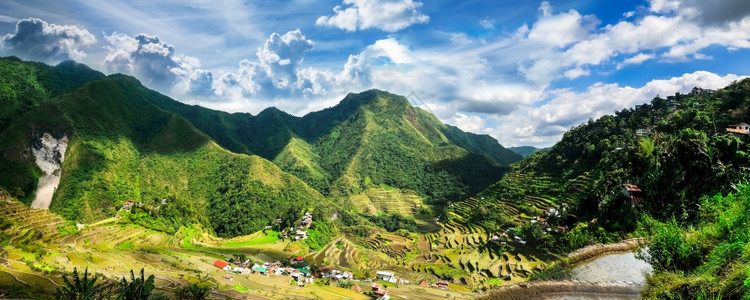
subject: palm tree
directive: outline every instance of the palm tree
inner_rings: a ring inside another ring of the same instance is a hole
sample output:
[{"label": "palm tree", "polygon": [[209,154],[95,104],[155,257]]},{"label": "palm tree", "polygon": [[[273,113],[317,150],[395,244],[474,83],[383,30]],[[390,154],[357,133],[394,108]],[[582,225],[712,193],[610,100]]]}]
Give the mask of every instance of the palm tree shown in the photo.
[{"label": "palm tree", "polygon": [[117,299],[120,300],[143,300],[148,299],[155,286],[154,285],[154,275],[152,274],[146,279],[144,275],[144,270],[142,267],[140,275],[140,278],[136,278],[132,269],[131,272],[131,280],[129,283],[123,276],[120,286],[120,293]]},{"label": "palm tree", "polygon": [[210,291],[210,287],[206,286],[199,285],[194,283],[194,284],[180,288],[175,291],[175,295],[177,299],[182,300],[202,300],[207,299],[208,295]]},{"label": "palm tree", "polygon": [[88,278],[88,270],[86,267],[82,279],[79,275],[75,267],[72,274],[73,278],[72,283],[65,274],[63,274],[64,286],[57,288],[56,298],[64,300],[90,300],[108,298],[112,291],[112,284],[105,282],[97,283],[98,278],[95,276]]}]

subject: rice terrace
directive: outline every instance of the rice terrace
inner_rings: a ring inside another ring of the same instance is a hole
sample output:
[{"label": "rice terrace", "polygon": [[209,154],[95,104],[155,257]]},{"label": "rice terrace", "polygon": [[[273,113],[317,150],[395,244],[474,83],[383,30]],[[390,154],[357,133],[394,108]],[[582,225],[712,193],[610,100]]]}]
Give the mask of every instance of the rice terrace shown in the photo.
[{"label": "rice terrace", "polygon": [[0,0],[0,299],[202,300],[207,299],[548,299],[750,299],[750,0],[637,0],[613,1],[575,0],[502,1],[342,0],[294,1]]}]

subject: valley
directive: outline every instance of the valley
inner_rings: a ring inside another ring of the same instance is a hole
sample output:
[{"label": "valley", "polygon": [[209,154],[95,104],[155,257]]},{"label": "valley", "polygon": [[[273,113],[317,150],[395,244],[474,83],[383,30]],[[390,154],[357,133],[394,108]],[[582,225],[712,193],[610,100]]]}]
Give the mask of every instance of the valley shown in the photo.
[{"label": "valley", "polygon": [[[13,104],[0,113],[4,126],[0,138],[0,297],[53,299],[58,288],[67,286],[61,275],[86,269],[103,281],[116,282],[132,270],[154,275],[156,291],[178,299],[187,288],[206,289],[210,298],[229,299],[359,299],[382,298],[471,299],[535,285],[542,290],[571,285],[575,263],[610,252],[642,249],[654,272],[642,285],[616,285],[632,295],[635,288],[652,298],[686,295],[697,289],[709,294],[740,295],[747,287],[737,287],[746,266],[747,184],[750,146],[738,123],[750,117],[750,80],[736,82],[718,91],[696,88],[689,93],[661,98],[581,124],[566,132],[561,141],[548,149],[516,148],[525,158],[488,136],[468,133],[439,121],[433,114],[411,105],[405,97],[378,90],[350,93],[334,106],[299,117],[269,107],[258,114],[228,113],[184,104],[147,88],[133,77],[119,74],[107,76],[72,61],[50,66],[8,58],[0,58],[3,80],[14,86],[33,86],[22,93],[2,93],[3,101]],[[60,184],[48,185],[53,174]]]}]

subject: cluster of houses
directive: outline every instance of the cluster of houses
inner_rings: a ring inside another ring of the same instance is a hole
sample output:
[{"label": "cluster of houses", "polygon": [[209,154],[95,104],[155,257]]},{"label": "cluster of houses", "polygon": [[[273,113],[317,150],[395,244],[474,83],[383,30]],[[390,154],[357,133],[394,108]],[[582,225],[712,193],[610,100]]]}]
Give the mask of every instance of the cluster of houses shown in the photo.
[{"label": "cluster of houses", "polygon": [[[551,218],[559,218],[569,209],[569,205],[566,201],[557,206],[558,207],[549,206],[543,209],[543,216],[535,216],[528,222],[532,224],[537,224],[543,228],[545,234],[553,232],[563,233],[568,230],[568,226],[556,226],[553,228],[548,220]],[[506,245],[511,241],[510,236],[506,233],[501,233],[503,234],[491,236],[488,241],[492,243],[497,243],[502,245]],[[527,242],[520,236],[514,236],[512,240],[513,241],[521,245],[526,245]],[[514,232],[517,228],[511,227],[506,230],[509,231]]]},{"label": "cluster of houses", "polygon": [[[256,274],[268,276],[273,275],[288,276],[295,280],[300,287],[314,282],[314,275],[306,264],[300,267],[285,266],[281,261],[266,262],[262,264],[254,263],[251,266],[249,259],[243,263],[239,263],[236,267],[231,267],[228,262],[221,260],[216,260],[213,265],[218,268],[228,272],[243,275]],[[290,263],[293,265],[298,265],[304,262],[304,258],[300,256],[290,258]],[[224,279],[233,280],[233,276],[230,274],[225,274]]]},{"label": "cluster of houses", "polygon": [[[297,226],[296,230],[294,227],[285,228],[281,233],[284,238],[288,238],[290,233],[294,233],[294,240],[303,240],[308,238],[307,230],[312,225],[313,221],[312,215],[308,212],[306,212],[302,219],[301,223]],[[282,222],[280,218],[277,222],[280,223]]]},{"label": "cluster of houses", "polygon": [[[143,205],[142,201],[136,204],[133,199],[128,199],[123,205],[121,209],[124,210],[131,210],[131,209],[134,205],[140,207],[144,206]],[[167,199],[162,199],[161,202],[162,205],[166,205],[167,203]],[[159,206],[158,206],[154,208],[158,210],[159,208]]]},{"label": "cluster of houses", "polygon": [[[359,280],[355,280],[352,272],[339,270],[328,267],[323,268],[313,272],[304,261],[304,257],[300,256],[290,257],[287,266],[280,261],[266,262],[262,264],[252,263],[248,260],[237,263],[233,268],[227,261],[221,260],[216,260],[212,265],[227,272],[222,278],[232,281],[235,275],[243,275],[256,274],[268,276],[274,275],[283,276],[288,276],[296,282],[298,286],[303,287],[308,284],[313,284],[315,278],[327,279],[334,281],[348,280],[359,282]],[[390,298],[384,285],[376,282],[372,282],[371,278],[364,281],[371,282],[370,290],[366,291],[361,288],[359,284],[355,284],[350,288],[358,293],[369,292],[378,299],[383,300],[389,300]],[[398,277],[395,273],[387,271],[376,271],[376,280],[397,284],[411,284],[408,280]],[[448,285],[448,281],[438,280],[437,283],[429,284],[424,280],[419,283],[420,286],[445,290],[449,290]]]}]

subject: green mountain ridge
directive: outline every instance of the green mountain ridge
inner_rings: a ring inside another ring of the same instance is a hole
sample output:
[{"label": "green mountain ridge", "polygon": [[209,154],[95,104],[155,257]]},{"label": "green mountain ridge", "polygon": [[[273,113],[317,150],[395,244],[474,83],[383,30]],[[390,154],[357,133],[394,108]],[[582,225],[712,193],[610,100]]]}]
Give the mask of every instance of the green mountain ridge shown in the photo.
[{"label": "green mountain ridge", "polygon": [[[50,208],[70,220],[93,221],[114,215],[126,199],[133,199],[147,207],[140,216],[158,217],[162,231],[193,223],[208,225],[223,236],[249,233],[280,218],[292,219],[321,200],[323,195],[348,197],[381,184],[412,191],[439,205],[477,193],[500,178],[509,164],[521,158],[488,136],[471,134],[442,123],[433,115],[411,105],[404,97],[376,90],[347,95],[338,105],[297,118],[272,106],[255,116],[245,113],[229,113],[183,104],[144,87],[133,77],[118,74],[107,76],[69,60],[53,67],[12,58],[2,58],[5,83],[12,88],[0,94],[10,109],[1,111],[10,124],[0,133],[1,165],[0,188],[27,202],[32,201],[37,180],[41,174],[28,150],[35,139],[45,133],[70,139],[60,182]],[[243,225],[225,229],[226,218],[245,220]],[[159,212],[161,199],[169,199],[173,204]],[[238,207],[230,218],[221,214],[230,207]]]},{"label": "green mountain ridge", "polygon": [[[453,210],[465,223],[481,226],[495,232],[504,232],[511,226],[518,229],[507,231],[523,238],[529,247],[555,254],[568,253],[593,242],[608,243],[628,237],[644,237],[648,254],[644,257],[654,268],[655,274],[649,277],[643,296],[650,299],[728,298],[733,299],[747,298],[750,293],[747,276],[749,269],[747,251],[750,247],[747,212],[749,195],[747,170],[750,165],[750,143],[747,133],[737,130],[735,134],[728,131],[734,124],[747,123],[750,118],[750,79],[745,79],[715,91],[695,88],[688,94],[677,93],[666,98],[656,97],[648,103],[625,109],[578,126],[565,133],[562,139],[547,151],[535,153],[517,164],[502,179],[468,201],[455,204],[458,209],[472,204],[472,210]],[[558,272],[540,273],[540,278],[555,279],[565,278],[560,268],[551,268]],[[552,207],[559,213],[549,213]]]},{"label": "green mountain ridge", "polygon": [[[498,179],[505,170],[504,166],[521,159],[520,155],[504,148],[492,137],[464,132],[453,126],[445,125],[432,115],[409,104],[406,98],[377,90],[371,90],[357,94],[351,93],[335,106],[297,118],[272,106],[255,116],[245,113],[230,114],[180,103],[171,99],[156,103],[163,109],[174,112],[184,117],[227,149],[242,153],[253,153],[272,161],[286,171],[295,175],[325,194],[346,195],[360,192],[368,185],[386,184],[415,191],[436,201],[456,200],[479,191]],[[408,157],[397,167],[392,163],[391,157]],[[450,192],[440,194],[431,192],[446,185]],[[479,174],[464,170],[466,166],[478,167]],[[374,169],[383,170],[391,175],[382,176]]]},{"label": "green mountain ridge", "polygon": [[538,148],[531,146],[519,146],[517,147],[508,147],[508,149],[524,157],[525,158],[537,152],[542,151],[549,150],[549,148]]},{"label": "green mountain ridge", "polygon": [[[322,195],[294,176],[284,172],[271,162],[256,156],[232,153],[221,148],[208,136],[191,125],[186,119],[155,106],[154,102],[164,102],[167,97],[145,88],[134,78],[122,75],[114,75],[93,81],[29,109],[0,134],[0,144],[5,153],[28,149],[34,137],[48,131],[57,136],[67,135],[70,139],[60,182],[49,209],[69,219],[89,222],[114,215],[126,200],[133,199],[142,205],[128,216],[136,223],[172,233],[180,226],[196,223],[207,225],[221,236],[232,236],[251,233],[280,218],[291,222],[313,206],[323,201]],[[19,196],[32,195],[36,179],[40,174],[29,155],[5,155],[2,162],[3,167],[12,166],[17,172],[10,178],[3,176],[2,188],[9,191],[23,191]]]}]

